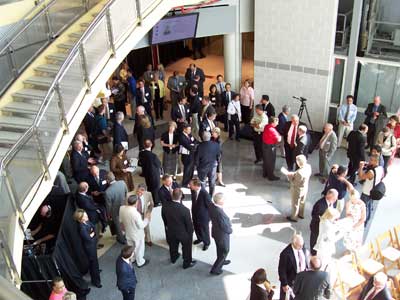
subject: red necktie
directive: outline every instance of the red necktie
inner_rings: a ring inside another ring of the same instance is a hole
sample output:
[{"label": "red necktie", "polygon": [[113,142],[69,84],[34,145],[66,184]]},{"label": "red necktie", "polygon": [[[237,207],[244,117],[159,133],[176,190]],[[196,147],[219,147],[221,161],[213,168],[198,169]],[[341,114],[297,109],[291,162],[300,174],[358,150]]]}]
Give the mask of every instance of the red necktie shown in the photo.
[{"label": "red necktie", "polygon": [[293,129],[290,143],[290,147],[293,148],[294,148],[296,136],[296,126],[294,126]]},{"label": "red necktie", "polygon": [[140,214],[144,213],[142,211],[143,208],[142,207],[142,202],[140,197],[139,197],[137,205],[137,210]]},{"label": "red necktie", "polygon": [[367,298],[363,299],[366,300],[372,300],[375,296],[375,288],[373,288],[373,292],[371,293],[370,294]]}]

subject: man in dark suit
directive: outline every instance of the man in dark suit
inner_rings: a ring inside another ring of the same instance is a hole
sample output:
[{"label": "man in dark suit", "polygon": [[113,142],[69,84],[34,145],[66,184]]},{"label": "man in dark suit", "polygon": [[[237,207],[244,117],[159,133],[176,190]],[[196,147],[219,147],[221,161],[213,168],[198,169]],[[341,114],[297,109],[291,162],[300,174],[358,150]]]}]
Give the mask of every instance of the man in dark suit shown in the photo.
[{"label": "man in dark suit", "polygon": [[348,159],[349,157],[348,171],[348,175],[349,181],[354,185],[356,177],[356,173],[359,167],[360,161],[365,161],[366,159],[365,155],[366,135],[369,130],[367,124],[360,124],[359,129],[350,132],[347,138],[348,145],[347,154]]},{"label": "man in dark suit", "polygon": [[161,204],[172,201],[172,191],[177,188],[179,187],[177,183],[173,181],[172,175],[166,174],[162,176],[162,184],[158,191],[158,198]]},{"label": "man in dark suit", "polygon": [[194,266],[197,262],[192,259],[192,246],[193,226],[189,209],[184,206],[181,202],[182,196],[182,191],[178,188],[172,192],[172,201],[164,203],[161,213],[165,228],[167,241],[169,246],[171,262],[174,264],[180,256],[178,252],[179,244],[182,244],[183,268],[186,269]]},{"label": "man in dark suit", "polygon": [[135,300],[135,292],[137,281],[135,271],[131,263],[131,259],[134,254],[134,246],[126,246],[122,248],[120,256],[119,255],[116,262],[116,266],[117,286],[121,292],[123,296],[123,300]]},{"label": "man in dark suit", "polygon": [[190,124],[191,122],[191,114],[189,105],[187,103],[187,98],[185,97],[180,97],[176,106],[172,107],[171,112],[171,119],[177,123],[179,132],[180,131],[182,131],[183,124],[186,123]]},{"label": "man in dark suit", "polygon": [[371,148],[375,143],[376,126],[379,120],[383,118],[387,118],[386,108],[385,106],[381,104],[381,100],[380,96],[375,96],[377,97],[374,97],[373,103],[368,104],[367,108],[365,111],[366,118],[364,122],[368,127],[367,142],[367,147]]},{"label": "man in dark suit", "polygon": [[308,153],[309,139],[307,133],[307,127],[303,125],[300,125],[298,128],[298,135],[296,139],[296,143],[295,148],[293,152],[293,154],[295,158],[299,155],[303,155],[307,157],[308,157]]},{"label": "man in dark suit", "polygon": [[329,273],[324,271],[320,271],[321,266],[321,262],[319,258],[313,255],[310,260],[310,270],[304,271],[297,274],[294,284],[293,289],[295,296],[295,300],[304,300],[317,299],[315,300],[329,299],[331,294],[330,285]]},{"label": "man in dark suit", "polygon": [[332,207],[336,208],[337,204],[338,195],[338,191],[335,189],[329,189],[324,197],[318,200],[314,205],[312,211],[312,218],[310,224],[310,250],[312,255],[316,255],[318,253],[313,249],[317,241],[319,233],[319,228],[320,218],[325,212],[328,207]]},{"label": "man in dark suit", "polygon": [[275,117],[275,110],[274,106],[270,103],[270,100],[268,95],[262,95],[262,97],[260,101],[260,103],[262,106],[264,112],[267,116],[268,118],[271,117]]},{"label": "man in dark suit", "polygon": [[127,151],[128,149],[128,135],[122,123],[124,119],[124,114],[121,112],[117,112],[116,115],[116,122],[114,123],[113,136],[113,143],[114,147],[117,145],[121,144]]},{"label": "man in dark suit", "polygon": [[73,174],[74,179],[79,183],[87,180],[89,173],[88,164],[89,162],[94,163],[94,159],[92,158],[87,158],[83,151],[83,146],[82,142],[75,140],[73,143],[73,149],[70,156],[71,166]]},{"label": "man in dark suit", "polygon": [[138,106],[142,106],[146,109],[146,114],[150,117],[152,125],[154,126],[154,121],[152,115],[151,108],[152,110],[152,105],[151,92],[148,86],[145,86],[145,84],[143,80],[139,80],[138,82],[138,86],[136,96],[136,104],[138,108]]},{"label": "man in dark suit", "polygon": [[206,114],[206,115],[201,122],[199,128],[199,135],[202,140],[203,137],[203,133],[205,132],[209,132],[211,135],[212,130],[216,127],[215,120],[217,115],[215,109],[211,108],[211,105],[209,110],[208,108]]},{"label": "man in dark suit", "polygon": [[219,143],[211,142],[211,133],[206,131],[202,135],[203,142],[198,146],[196,160],[196,164],[199,179],[201,182],[204,189],[206,184],[205,182],[208,177],[209,189],[209,193],[211,197],[214,192],[215,188],[216,176],[216,170],[218,162],[221,152]]},{"label": "man in dark suit", "polygon": [[203,251],[207,250],[210,244],[210,238],[209,225],[210,219],[208,209],[211,204],[211,197],[207,192],[201,185],[201,181],[198,179],[193,179],[190,183],[191,196],[192,202],[192,218],[193,222],[194,230],[198,239],[194,241],[195,245],[203,242]]},{"label": "man in dark suit", "polygon": [[88,141],[89,143],[92,147],[96,147],[97,143],[95,137],[95,128],[96,124],[95,117],[95,111],[92,105],[85,116],[83,121],[85,130],[88,137]]},{"label": "man in dark suit", "polygon": [[[280,291],[280,300],[286,300],[286,293],[290,291],[293,287],[297,274],[306,270],[307,266],[307,258],[308,254],[304,246],[304,240],[302,236],[296,233],[292,238],[292,242],[280,253],[279,260],[278,269],[280,284],[281,284]],[[289,299],[294,299],[291,295]]]},{"label": "man in dark suit", "polygon": [[209,205],[209,214],[212,224],[212,236],[216,244],[217,254],[217,258],[213,265],[209,274],[218,275],[222,274],[222,266],[230,264],[231,261],[226,259],[230,249],[230,234],[232,234],[232,225],[230,220],[223,210],[224,200],[224,196],[222,193],[218,193],[213,197],[214,203]]},{"label": "man in dark suit", "polygon": [[203,71],[200,67],[199,69],[195,64],[190,64],[188,69],[186,70],[185,77],[186,80],[189,88],[196,84],[198,87],[198,91],[200,96],[202,97],[203,95],[203,89],[204,91],[203,85],[205,80],[205,76]]},{"label": "man in dark suit", "polygon": [[388,280],[387,275],[382,272],[379,272],[370,278],[367,284],[363,289],[358,299],[361,300],[391,300],[392,298],[391,294],[388,287],[387,286],[387,282]]},{"label": "man in dark suit", "polygon": [[293,171],[295,163],[295,157],[294,152],[295,154],[296,141],[298,133],[298,129],[300,125],[304,125],[306,124],[300,122],[299,118],[296,114],[291,116],[291,121],[286,122],[285,126],[283,130],[284,141],[285,157],[289,171]]},{"label": "man in dark suit", "polygon": [[107,188],[107,182],[106,178],[107,174],[107,171],[103,170],[104,169],[100,170],[97,166],[94,165],[90,167],[90,173],[87,179],[87,182],[89,186],[89,192],[93,198],[95,202],[99,203],[104,204],[104,193]]},{"label": "man in dark suit", "polygon": [[139,162],[142,169],[142,173],[145,179],[146,185],[149,192],[151,192],[155,206],[160,205],[160,201],[158,197],[158,191],[160,187],[160,177],[161,163],[158,157],[152,152],[152,148],[153,144],[151,140],[144,140],[144,149],[139,154]]},{"label": "man in dark suit", "polygon": [[183,173],[182,182],[181,186],[186,188],[193,176],[194,170],[194,161],[197,142],[191,134],[191,128],[189,124],[184,124],[182,133],[179,136],[179,140],[180,148],[179,153],[181,154],[181,158],[183,165]]},{"label": "man in dark suit", "polygon": [[225,91],[222,92],[221,97],[221,104],[224,108],[225,112],[224,127],[224,131],[228,131],[228,125],[227,110],[229,102],[233,101],[234,98],[236,94],[237,93],[231,90],[231,85],[230,83],[226,83],[225,86]]}]

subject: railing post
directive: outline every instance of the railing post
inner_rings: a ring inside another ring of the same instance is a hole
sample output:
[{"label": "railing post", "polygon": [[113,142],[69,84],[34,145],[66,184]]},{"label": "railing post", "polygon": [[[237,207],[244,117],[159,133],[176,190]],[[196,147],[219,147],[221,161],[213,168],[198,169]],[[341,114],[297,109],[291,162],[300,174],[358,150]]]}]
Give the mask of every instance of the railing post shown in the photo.
[{"label": "railing post", "polygon": [[60,87],[58,82],[55,86],[55,90],[58,97],[58,104],[61,116],[61,120],[64,126],[66,133],[70,132],[69,131],[69,128],[68,123],[66,117],[65,109],[64,105],[63,96],[62,98]]},{"label": "railing post", "polygon": [[45,17],[48,29],[48,38],[50,42],[54,37],[53,27],[51,23],[51,20],[48,8],[46,6]]},{"label": "railing post", "polygon": [[0,247],[2,254],[3,257],[8,269],[10,276],[13,281],[15,285],[20,285],[22,282],[17,271],[8,243],[8,242],[5,237],[3,230],[0,230]]},{"label": "railing post", "polygon": [[111,17],[110,12],[110,8],[107,8],[106,13],[106,23],[108,34],[110,46],[112,54],[112,56],[114,56],[116,52],[115,45],[114,37],[112,27]]},{"label": "railing post", "polygon": [[136,0],[136,6],[137,16],[139,20],[139,23],[143,22],[142,21],[142,16],[141,7],[140,0]]},{"label": "railing post", "polygon": [[3,173],[2,175],[4,178],[7,189],[8,190],[4,192],[8,192],[11,202],[12,205],[18,216],[20,221],[24,224],[26,222],[21,207],[20,202],[17,198],[17,196],[14,185],[13,184],[9,177],[7,168],[5,168]]},{"label": "railing post", "polygon": [[83,43],[81,43],[79,47],[79,53],[81,57],[81,64],[84,75],[84,79],[86,83],[87,87],[87,91],[89,91],[90,93],[91,88],[91,84],[90,80],[87,66],[87,62],[86,55],[84,50]]},{"label": "railing post", "polygon": [[83,0],[83,4],[86,12],[88,12],[90,7],[89,6],[89,0]]},{"label": "railing post", "polygon": [[44,147],[41,139],[40,139],[38,131],[36,125],[34,128],[33,134],[35,138],[38,145],[38,150],[40,161],[41,159],[43,169],[45,174],[44,174],[47,179],[47,180],[51,180],[47,162],[47,158],[45,154]]},{"label": "railing post", "polygon": [[11,69],[13,74],[14,78],[17,78],[18,74],[18,69],[15,62],[13,55],[13,50],[10,45],[7,50],[7,58]]}]

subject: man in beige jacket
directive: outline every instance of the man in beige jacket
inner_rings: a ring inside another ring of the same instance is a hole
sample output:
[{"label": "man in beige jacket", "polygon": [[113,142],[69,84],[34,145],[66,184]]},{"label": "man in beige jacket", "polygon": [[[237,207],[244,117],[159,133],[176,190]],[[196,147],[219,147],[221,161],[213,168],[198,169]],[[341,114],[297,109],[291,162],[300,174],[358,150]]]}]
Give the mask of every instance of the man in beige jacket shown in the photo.
[{"label": "man in beige jacket", "polygon": [[307,163],[307,158],[303,155],[299,155],[295,157],[298,168],[295,172],[289,172],[287,175],[290,182],[290,188],[292,203],[292,209],[291,216],[288,216],[287,219],[292,222],[297,222],[298,218],[304,219],[304,210],[306,197],[308,190],[309,180],[312,172],[311,165]]}]

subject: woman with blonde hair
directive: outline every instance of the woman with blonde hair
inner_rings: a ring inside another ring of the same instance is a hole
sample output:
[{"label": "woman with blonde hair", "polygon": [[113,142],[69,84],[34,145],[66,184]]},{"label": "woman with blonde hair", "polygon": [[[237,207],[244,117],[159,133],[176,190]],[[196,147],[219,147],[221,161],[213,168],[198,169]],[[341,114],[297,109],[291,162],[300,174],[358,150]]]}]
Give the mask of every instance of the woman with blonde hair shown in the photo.
[{"label": "woman with blonde hair", "polygon": [[153,79],[150,83],[150,89],[152,96],[155,114],[156,116],[156,120],[160,119],[159,118],[163,119],[164,105],[165,92],[165,88],[163,80],[160,79],[159,74],[160,73],[155,73]]},{"label": "woman with blonde hair", "polygon": [[322,268],[320,269],[325,269],[330,262],[332,258],[336,251],[335,243],[343,236],[341,231],[336,221],[340,217],[340,213],[337,209],[332,207],[328,207],[325,212],[320,218],[319,231],[317,242],[314,248],[317,252],[318,256],[321,260],[322,264]]},{"label": "woman with blonde hair", "polygon": [[165,75],[166,77],[165,72],[164,65],[162,64],[158,64],[157,67],[157,71],[154,73],[158,74],[158,78],[163,82],[165,82]]},{"label": "woman with blonde hair", "polygon": [[151,121],[149,117],[146,115],[141,115],[143,116],[139,116],[138,123],[139,121],[139,125],[137,129],[137,137],[139,145],[139,150],[143,150],[144,148],[144,141],[147,139],[151,140],[154,146],[155,135],[155,131],[152,125],[151,126]]},{"label": "woman with blonde hair", "polygon": [[352,227],[345,233],[344,240],[344,245],[346,249],[350,251],[354,250],[362,245],[363,239],[364,229],[364,225],[366,218],[366,207],[364,202],[360,199],[360,195],[357,190],[353,189],[350,193],[350,198],[346,204],[345,210],[347,218],[351,219]]},{"label": "woman with blonde hair", "polygon": [[161,135],[160,141],[163,148],[163,159],[162,164],[163,166],[164,174],[172,175],[175,179],[177,171],[177,161],[179,147],[178,144],[178,137],[176,133],[177,125],[174,121],[168,122],[168,130]]},{"label": "woman with blonde hair", "polygon": [[[223,183],[222,176],[222,150],[218,158],[217,171],[216,169],[217,179],[216,184],[220,186],[225,187],[225,184]],[[211,141],[216,143],[221,144],[220,137],[220,135],[221,131],[219,127],[216,127],[212,130],[211,135]]]}]

